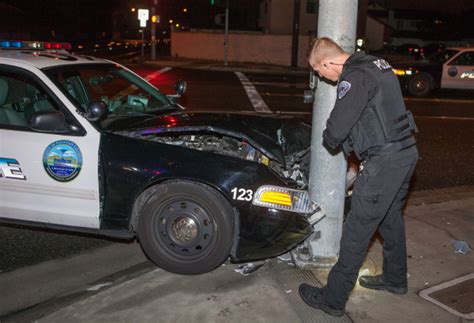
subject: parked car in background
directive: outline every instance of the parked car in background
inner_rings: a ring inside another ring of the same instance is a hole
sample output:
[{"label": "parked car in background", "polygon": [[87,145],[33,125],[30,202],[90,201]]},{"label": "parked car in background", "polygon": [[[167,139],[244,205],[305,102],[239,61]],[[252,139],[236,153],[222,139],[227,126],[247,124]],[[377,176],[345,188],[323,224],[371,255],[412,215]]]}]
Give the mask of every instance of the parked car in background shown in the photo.
[{"label": "parked car in background", "polygon": [[403,88],[411,95],[420,97],[425,96],[437,89],[453,89],[474,90],[474,48],[470,47],[449,47],[417,62],[402,63],[395,65],[393,70],[397,75]]}]

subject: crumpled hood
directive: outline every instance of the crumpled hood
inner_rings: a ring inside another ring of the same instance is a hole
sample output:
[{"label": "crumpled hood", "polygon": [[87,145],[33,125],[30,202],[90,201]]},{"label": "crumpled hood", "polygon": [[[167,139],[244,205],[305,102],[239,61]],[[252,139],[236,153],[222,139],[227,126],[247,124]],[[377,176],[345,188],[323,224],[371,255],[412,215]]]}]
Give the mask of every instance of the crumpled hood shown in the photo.
[{"label": "crumpled hood", "polygon": [[150,118],[127,125],[126,129],[122,126],[110,130],[129,131],[133,131],[135,135],[143,137],[150,135],[154,135],[178,133],[190,133],[194,132],[205,133],[214,133],[233,137],[248,142],[256,148],[260,150],[270,158],[278,161],[283,164],[286,162],[284,156],[310,147],[311,129],[307,123],[289,116],[276,116],[272,115],[268,116],[259,115],[223,113],[193,113],[177,112],[170,114]]}]

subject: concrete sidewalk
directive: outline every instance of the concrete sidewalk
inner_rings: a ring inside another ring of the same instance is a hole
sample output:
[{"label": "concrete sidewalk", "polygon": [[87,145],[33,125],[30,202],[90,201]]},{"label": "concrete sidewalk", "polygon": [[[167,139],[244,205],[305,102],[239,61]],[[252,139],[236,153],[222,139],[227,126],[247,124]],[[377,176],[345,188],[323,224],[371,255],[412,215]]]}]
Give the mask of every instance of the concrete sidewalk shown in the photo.
[{"label": "concrete sidewalk", "polygon": [[[420,298],[417,292],[431,286],[474,272],[474,252],[465,255],[453,253],[452,239],[463,240],[474,246],[474,187],[458,187],[458,188],[411,193],[405,213],[407,237],[409,276],[409,293],[404,296],[368,290],[357,285],[347,305],[348,316],[341,318],[333,318],[307,306],[298,298],[297,287],[302,282],[318,283],[315,278],[324,283],[328,270],[301,270],[275,259],[268,262],[259,270],[245,277],[234,270],[238,265],[228,263],[208,274],[196,276],[182,276],[171,274],[144,263],[131,272],[136,274],[118,275],[97,281],[74,292],[68,293],[3,319],[2,322],[38,320],[44,322],[192,322],[347,322],[468,322]],[[363,273],[380,273],[382,264],[382,246],[379,239],[375,238],[372,244],[362,269]],[[111,250],[104,249],[102,262],[107,262]],[[36,273],[31,271],[31,278],[23,274],[22,279],[34,279]],[[114,255],[115,262],[120,261],[120,256]]]}]

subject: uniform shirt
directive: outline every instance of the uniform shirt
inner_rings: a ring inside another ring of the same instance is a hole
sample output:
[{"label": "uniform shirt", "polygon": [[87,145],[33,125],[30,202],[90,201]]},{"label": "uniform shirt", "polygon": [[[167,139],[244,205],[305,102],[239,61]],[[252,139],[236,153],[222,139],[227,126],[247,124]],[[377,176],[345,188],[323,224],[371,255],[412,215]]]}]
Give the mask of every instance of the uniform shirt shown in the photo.
[{"label": "uniform shirt", "polygon": [[367,55],[363,52],[356,52],[348,58],[343,67],[342,73],[338,82],[336,103],[327,121],[326,128],[323,133],[324,142],[333,149],[339,147],[347,138],[353,126],[355,125],[374,93],[376,88],[375,82],[369,74],[364,72],[360,67],[360,64],[367,60]]}]

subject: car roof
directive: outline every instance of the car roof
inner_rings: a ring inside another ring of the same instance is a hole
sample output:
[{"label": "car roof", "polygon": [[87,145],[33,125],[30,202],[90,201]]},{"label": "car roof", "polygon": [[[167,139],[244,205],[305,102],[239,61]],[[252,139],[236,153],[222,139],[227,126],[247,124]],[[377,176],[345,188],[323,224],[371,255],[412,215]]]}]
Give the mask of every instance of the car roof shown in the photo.
[{"label": "car roof", "polygon": [[41,50],[19,49],[0,49],[0,63],[6,63],[13,60],[18,62],[27,63],[37,68],[41,69],[56,66],[82,64],[110,63],[110,61],[85,55],[81,55],[62,50]]}]

